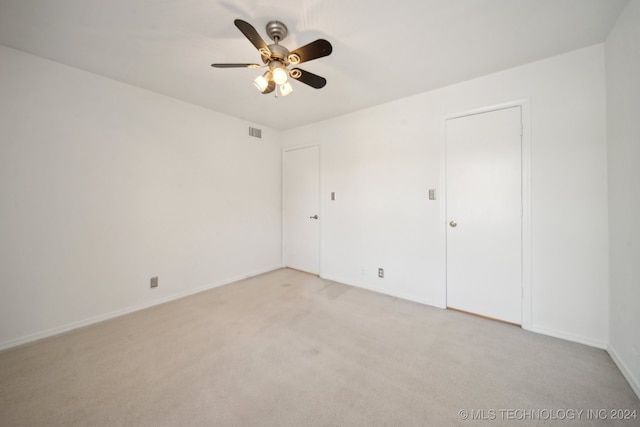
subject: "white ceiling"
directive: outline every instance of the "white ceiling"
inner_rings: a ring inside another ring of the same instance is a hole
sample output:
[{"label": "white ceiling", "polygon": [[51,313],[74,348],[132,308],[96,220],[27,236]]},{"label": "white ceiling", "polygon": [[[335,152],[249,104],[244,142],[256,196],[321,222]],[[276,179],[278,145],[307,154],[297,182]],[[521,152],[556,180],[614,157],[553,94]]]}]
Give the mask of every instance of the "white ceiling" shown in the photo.
[{"label": "white ceiling", "polygon": [[[287,129],[484,75],[604,41],[628,0],[225,0],[0,0],[0,44],[30,53],[276,129]],[[319,38],[325,38],[333,44],[333,55],[302,64],[300,68],[325,77],[328,82],[325,88],[317,90],[298,82],[293,83],[295,92],[284,99],[260,94],[251,82],[262,70],[248,69],[213,69],[210,64],[216,62],[259,62],[259,53],[232,23],[237,18],[249,21],[269,44],[264,25],[275,18],[287,24],[290,34],[281,44],[292,50]]]}]

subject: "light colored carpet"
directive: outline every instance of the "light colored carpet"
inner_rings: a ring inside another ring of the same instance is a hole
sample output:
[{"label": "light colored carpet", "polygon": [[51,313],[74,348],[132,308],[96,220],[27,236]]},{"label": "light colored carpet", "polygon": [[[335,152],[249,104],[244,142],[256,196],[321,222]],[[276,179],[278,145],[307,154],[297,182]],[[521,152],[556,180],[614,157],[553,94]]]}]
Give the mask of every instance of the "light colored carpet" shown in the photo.
[{"label": "light colored carpet", "polygon": [[[615,423],[610,418],[612,408],[640,412],[640,402],[605,351],[532,333],[516,327],[452,311],[437,309],[332,282],[291,270],[283,269],[0,353],[0,425],[5,426],[293,426],[558,425],[640,425],[640,420]],[[460,410],[467,410],[474,420],[464,420]]]}]

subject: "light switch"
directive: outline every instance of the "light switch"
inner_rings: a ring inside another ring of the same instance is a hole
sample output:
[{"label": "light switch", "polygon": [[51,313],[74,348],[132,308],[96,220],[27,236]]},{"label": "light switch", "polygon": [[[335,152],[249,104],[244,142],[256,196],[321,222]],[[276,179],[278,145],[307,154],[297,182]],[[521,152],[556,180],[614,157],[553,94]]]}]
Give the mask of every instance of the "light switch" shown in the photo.
[{"label": "light switch", "polygon": [[335,199],[335,192],[331,192],[331,200],[334,201]]},{"label": "light switch", "polygon": [[436,190],[434,189],[429,189],[429,200],[436,200]]}]

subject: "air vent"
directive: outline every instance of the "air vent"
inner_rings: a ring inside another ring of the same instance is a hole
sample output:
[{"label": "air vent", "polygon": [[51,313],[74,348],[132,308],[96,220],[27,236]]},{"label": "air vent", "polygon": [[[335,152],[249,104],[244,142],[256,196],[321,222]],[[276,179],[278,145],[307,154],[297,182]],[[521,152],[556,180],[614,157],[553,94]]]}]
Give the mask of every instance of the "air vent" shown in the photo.
[{"label": "air vent", "polygon": [[262,136],[262,130],[257,128],[249,127],[249,136],[257,138],[261,138]]}]

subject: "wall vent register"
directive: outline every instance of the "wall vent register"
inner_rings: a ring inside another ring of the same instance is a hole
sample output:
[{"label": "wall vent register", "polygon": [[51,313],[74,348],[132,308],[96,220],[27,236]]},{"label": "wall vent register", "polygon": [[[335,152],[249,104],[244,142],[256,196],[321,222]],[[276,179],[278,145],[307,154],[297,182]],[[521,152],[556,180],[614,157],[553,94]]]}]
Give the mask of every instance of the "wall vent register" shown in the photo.
[{"label": "wall vent register", "polygon": [[249,136],[257,138],[261,138],[262,136],[262,130],[257,128],[249,127]]}]

